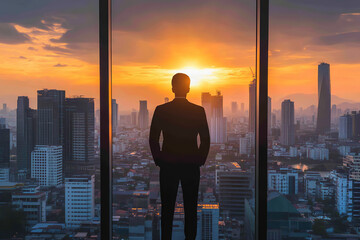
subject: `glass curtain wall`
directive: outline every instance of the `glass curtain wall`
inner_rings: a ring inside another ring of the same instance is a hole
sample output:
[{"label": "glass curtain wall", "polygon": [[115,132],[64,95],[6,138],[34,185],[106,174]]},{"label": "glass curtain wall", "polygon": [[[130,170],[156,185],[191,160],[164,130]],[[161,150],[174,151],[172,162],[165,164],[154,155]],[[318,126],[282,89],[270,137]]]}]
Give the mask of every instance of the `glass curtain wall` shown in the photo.
[{"label": "glass curtain wall", "polygon": [[360,223],[359,158],[360,100],[359,83],[359,66],[358,55],[360,51],[359,39],[360,1],[296,1],[290,0],[282,1],[274,0],[270,2],[269,65],[269,111],[268,118],[269,134],[268,185],[268,239],[358,239]]},{"label": "glass curtain wall", "polygon": [[0,113],[0,239],[74,239],[78,237],[84,239],[100,239],[99,163],[99,68],[98,47],[99,30],[98,1],[93,0],[79,1],[4,1],[0,3],[0,49],[1,53],[0,80],[1,84],[0,95],[1,108]]},{"label": "glass curtain wall", "polygon": [[[255,109],[256,89],[255,68],[256,26],[256,2],[252,0],[229,1],[225,3],[218,1],[143,1],[139,0],[125,1],[113,0],[112,10],[113,60],[112,102],[113,142],[113,234],[116,239],[160,239],[161,211],[159,168],[154,163],[149,146],[149,128],[156,106],[172,102],[174,98],[171,88],[171,78],[176,73],[187,73],[191,80],[190,91],[186,99],[205,108],[211,141],[210,152],[205,165],[201,167],[197,217],[197,239],[246,239],[254,236],[255,136]],[[184,239],[184,206],[180,185],[175,207],[175,212],[173,224],[173,239]]]}]

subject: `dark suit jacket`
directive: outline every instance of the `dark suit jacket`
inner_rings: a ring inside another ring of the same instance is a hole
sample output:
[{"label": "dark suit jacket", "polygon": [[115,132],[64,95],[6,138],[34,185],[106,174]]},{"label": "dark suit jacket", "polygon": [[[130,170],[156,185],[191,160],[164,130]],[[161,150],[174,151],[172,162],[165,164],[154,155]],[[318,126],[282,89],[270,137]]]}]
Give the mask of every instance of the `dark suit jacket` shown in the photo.
[{"label": "dark suit jacket", "polygon": [[[179,164],[203,165],[205,162],[209,151],[210,141],[209,131],[204,108],[200,106],[191,103],[184,98],[175,98],[173,101],[157,106],[154,113],[151,125],[149,141],[152,154],[156,165],[161,166],[162,163]],[[162,149],[160,149],[159,139],[161,131],[163,134],[163,142]],[[200,138],[200,146],[198,146],[197,139],[199,134]]]}]

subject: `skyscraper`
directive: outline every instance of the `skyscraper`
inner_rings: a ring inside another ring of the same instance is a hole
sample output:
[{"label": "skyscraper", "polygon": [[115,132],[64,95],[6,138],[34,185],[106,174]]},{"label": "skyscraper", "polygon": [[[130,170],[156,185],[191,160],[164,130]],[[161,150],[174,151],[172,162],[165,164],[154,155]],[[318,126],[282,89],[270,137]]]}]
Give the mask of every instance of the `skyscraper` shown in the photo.
[{"label": "skyscraper", "polygon": [[271,113],[272,109],[271,104],[271,99],[272,98],[268,97],[268,109],[267,116],[267,120],[268,126],[267,124],[268,131],[268,135],[271,135],[271,125],[272,127],[271,122],[272,118],[271,115],[272,117]]},{"label": "skyscraper", "polygon": [[113,135],[115,135],[117,130],[118,124],[118,104],[116,103],[116,99],[112,99],[112,131]]},{"label": "skyscraper", "polygon": [[226,141],[226,118],[224,118],[223,113],[223,97],[220,92],[217,92],[217,95],[211,95],[211,94],[207,92],[203,92],[201,96],[202,101],[202,105],[205,110],[206,115],[208,123],[210,134],[211,143],[225,143]]},{"label": "skyscraper", "polygon": [[136,126],[137,124],[137,113],[134,109],[131,113],[131,124],[132,126]]},{"label": "skyscraper", "polygon": [[339,118],[339,139],[351,139],[352,137],[353,128],[352,125],[353,122],[352,115],[348,114],[345,114]]},{"label": "skyscraper", "polygon": [[145,100],[140,100],[139,105],[138,123],[140,129],[147,129],[149,126],[149,113],[147,107],[147,101]]},{"label": "skyscraper", "polygon": [[93,161],[94,157],[94,133],[95,129],[94,108],[94,98],[66,98],[65,103],[65,130],[64,137],[65,135],[64,151],[65,161],[85,162],[89,162]]},{"label": "skyscraper", "polygon": [[58,186],[62,184],[62,167],[63,161],[62,146],[55,146],[37,145],[32,152],[31,157],[31,177],[37,180],[40,186]]},{"label": "skyscraper", "polygon": [[17,139],[17,166],[19,170],[27,170],[29,175],[31,171],[31,152],[34,148],[36,140],[36,110],[29,108],[29,100],[27,96],[19,96],[17,102],[17,121],[16,125],[17,133],[16,131],[17,136],[16,141]]},{"label": "skyscraper", "polygon": [[256,79],[253,79],[251,83],[249,85],[249,121],[248,119],[249,132],[255,132],[255,128],[256,122],[255,124],[256,118]]},{"label": "skyscraper", "polygon": [[210,93],[208,92],[203,92],[201,95],[201,101],[202,107],[203,107],[205,111],[208,124],[209,128],[211,125],[212,107],[212,98]]},{"label": "skyscraper", "polygon": [[330,65],[326,63],[322,63],[318,65],[318,107],[317,122],[316,129],[318,133],[322,134],[327,132],[330,131],[331,115],[331,101],[330,78]]},{"label": "skyscraper", "polygon": [[64,111],[65,95],[65,91],[61,90],[51,90],[45,89],[43,90],[38,90],[37,94],[38,101],[37,130],[37,145],[63,145],[64,141]]},{"label": "skyscraper", "polygon": [[280,140],[281,144],[289,146],[295,144],[295,134],[294,113],[294,102],[293,102],[288,99],[282,102],[281,111],[281,130],[280,135],[281,133]]},{"label": "skyscraper", "polygon": [[9,167],[10,163],[10,129],[7,129],[6,126],[6,122],[5,118],[0,118],[0,167]]},{"label": "skyscraper", "polygon": [[232,114],[235,114],[233,115],[237,114],[238,110],[238,103],[236,102],[232,102],[231,104],[231,108]]}]

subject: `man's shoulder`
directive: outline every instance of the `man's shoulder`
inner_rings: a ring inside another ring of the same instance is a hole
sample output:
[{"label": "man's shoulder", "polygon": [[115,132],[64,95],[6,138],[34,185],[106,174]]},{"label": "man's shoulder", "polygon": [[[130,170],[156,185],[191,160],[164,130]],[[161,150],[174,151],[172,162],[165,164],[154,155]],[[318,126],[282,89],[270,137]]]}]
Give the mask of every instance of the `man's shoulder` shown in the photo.
[{"label": "man's shoulder", "polygon": [[200,111],[204,109],[202,106],[198,105],[188,101],[189,105],[193,108]]}]

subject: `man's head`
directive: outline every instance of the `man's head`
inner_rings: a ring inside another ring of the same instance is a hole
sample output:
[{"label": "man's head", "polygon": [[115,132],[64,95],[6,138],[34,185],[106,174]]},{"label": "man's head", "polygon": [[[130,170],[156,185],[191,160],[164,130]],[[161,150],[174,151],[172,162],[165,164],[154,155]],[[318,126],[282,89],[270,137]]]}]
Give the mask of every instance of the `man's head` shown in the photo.
[{"label": "man's head", "polygon": [[178,73],[174,75],[172,79],[172,90],[174,94],[175,92],[175,96],[184,97],[186,97],[187,94],[190,90],[190,80],[189,76],[183,73]]}]

